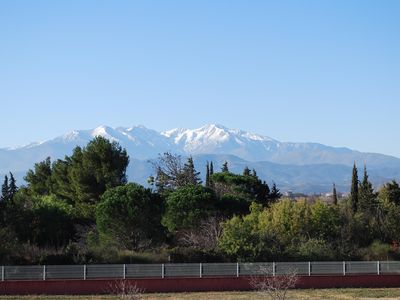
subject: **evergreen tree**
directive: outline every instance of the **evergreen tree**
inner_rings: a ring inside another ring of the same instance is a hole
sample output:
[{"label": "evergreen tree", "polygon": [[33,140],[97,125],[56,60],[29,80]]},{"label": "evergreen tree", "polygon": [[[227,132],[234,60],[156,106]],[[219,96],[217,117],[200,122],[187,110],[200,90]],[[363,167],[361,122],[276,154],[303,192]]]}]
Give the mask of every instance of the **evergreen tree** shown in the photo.
[{"label": "evergreen tree", "polygon": [[253,167],[252,174],[251,175],[256,178],[258,178],[258,176],[256,171]]},{"label": "evergreen tree", "polygon": [[29,170],[24,178],[28,185],[29,190],[32,195],[36,196],[49,195],[53,192],[52,185],[52,174],[51,161],[49,156],[44,161],[34,164],[34,170]]},{"label": "evergreen tree", "polygon": [[376,198],[376,194],[375,194],[371,183],[368,178],[367,169],[366,171],[366,167],[364,164],[364,170],[363,179],[359,186],[359,205],[361,209],[366,210],[370,210],[375,206]]},{"label": "evergreen tree", "polygon": [[206,180],[205,185],[206,187],[210,187],[210,170],[209,163],[207,160],[206,167]]},{"label": "evergreen tree", "polygon": [[211,160],[210,167],[210,178],[214,173],[213,162]]},{"label": "evergreen tree", "polygon": [[335,183],[333,183],[333,191],[332,196],[333,200],[333,204],[336,205],[338,204],[338,200],[336,188]]},{"label": "evergreen tree", "polygon": [[397,205],[400,205],[400,187],[398,183],[394,180],[391,182],[387,183],[380,189],[379,194],[380,198],[385,199],[390,203],[393,203]]},{"label": "evergreen tree", "polygon": [[9,190],[9,200],[12,201],[14,197],[14,196],[18,190],[16,183],[16,181],[12,173],[10,171]]},{"label": "evergreen tree", "polygon": [[8,177],[9,176],[5,175],[3,185],[2,183],[1,197],[1,201],[4,203],[8,202],[9,198],[9,186]]},{"label": "evergreen tree", "polygon": [[281,198],[282,195],[276,185],[274,181],[270,194],[270,196],[271,202],[275,202],[276,201],[280,198]]},{"label": "evergreen tree", "polygon": [[250,168],[249,170],[248,166],[246,166],[243,172],[243,175],[246,176],[250,176],[251,175]]},{"label": "evergreen tree", "polygon": [[182,176],[184,177],[183,180],[185,183],[185,185],[190,184],[196,185],[201,183],[200,176],[199,178],[200,172],[197,172],[194,166],[193,158],[191,156],[186,160],[188,161],[184,164]]},{"label": "evergreen tree", "polygon": [[222,168],[221,169],[222,172],[225,173],[229,172],[228,163],[226,160],[223,164]]},{"label": "evergreen tree", "polygon": [[357,167],[355,161],[354,164],[352,172],[352,177],[351,188],[350,197],[353,213],[354,213],[357,211],[358,207],[358,198],[359,194],[358,190],[359,184]]}]

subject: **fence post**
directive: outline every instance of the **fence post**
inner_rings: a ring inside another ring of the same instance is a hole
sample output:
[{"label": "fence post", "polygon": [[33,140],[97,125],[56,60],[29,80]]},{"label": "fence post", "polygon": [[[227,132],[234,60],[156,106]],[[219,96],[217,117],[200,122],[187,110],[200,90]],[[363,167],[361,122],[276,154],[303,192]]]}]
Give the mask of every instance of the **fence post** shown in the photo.
[{"label": "fence post", "polygon": [[126,264],[123,264],[123,279],[126,279]]},{"label": "fence post", "polygon": [[202,263],[200,263],[200,275],[199,273],[201,279],[202,277]]},{"label": "fence post", "polygon": [[1,268],[1,281],[5,281],[5,268],[3,265]]},{"label": "fence post", "polygon": [[377,275],[380,275],[380,261],[377,261]]},{"label": "fence post", "polygon": [[240,273],[239,264],[237,261],[236,266],[236,277],[239,277]]},{"label": "fence post", "polygon": [[309,260],[308,265],[308,276],[311,276],[311,263]]},{"label": "fence post", "polygon": [[346,274],[346,263],[347,262],[343,261],[343,276],[347,275]]},{"label": "fence post", "polygon": [[164,278],[165,278],[165,266],[163,263],[161,266],[161,272],[162,270],[161,277]]},{"label": "fence post", "polygon": [[43,280],[46,280],[46,265],[43,265]]},{"label": "fence post", "polygon": [[83,279],[86,280],[87,270],[86,263],[83,267]]},{"label": "fence post", "polygon": [[273,263],[272,270],[273,276],[277,275],[276,274],[276,265],[274,261]]}]

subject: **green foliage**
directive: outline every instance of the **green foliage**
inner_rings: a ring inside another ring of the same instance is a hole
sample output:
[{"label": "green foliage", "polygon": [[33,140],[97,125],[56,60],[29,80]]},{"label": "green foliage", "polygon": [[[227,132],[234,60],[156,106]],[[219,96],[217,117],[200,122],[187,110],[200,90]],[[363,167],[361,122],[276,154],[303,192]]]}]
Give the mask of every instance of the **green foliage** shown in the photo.
[{"label": "green foliage", "polygon": [[382,243],[381,241],[377,240],[375,240],[370,246],[363,249],[361,249],[361,254],[363,259],[371,261],[372,260],[388,260],[391,255],[391,247],[390,245],[386,243]]},{"label": "green foliage", "polygon": [[182,176],[183,176],[184,185],[192,184],[193,185],[201,184],[201,181],[199,176],[201,172],[197,172],[194,166],[193,158],[191,156],[186,160],[188,161],[184,164],[182,172],[183,172]]},{"label": "green foliage", "polygon": [[43,196],[36,199],[31,212],[32,219],[29,225],[31,230],[32,242],[33,242],[41,246],[50,246],[59,247],[67,244],[74,234],[74,226],[72,213],[73,207],[58,199],[53,195],[49,196]]},{"label": "green foliage", "polygon": [[52,188],[52,175],[51,162],[50,157],[47,157],[46,160],[35,164],[33,170],[29,170],[24,178],[28,185],[29,190],[32,196],[37,196],[48,195],[52,193],[53,189]]},{"label": "green foliage", "polygon": [[29,170],[25,178],[28,184],[28,191],[33,196],[39,196],[55,194],[58,198],[63,200],[76,207],[76,212],[79,216],[87,218],[94,218],[95,205],[99,202],[101,196],[107,189],[121,185],[126,184],[126,169],[129,162],[129,158],[126,152],[116,143],[101,137],[95,137],[85,148],[76,147],[70,157],[66,156],[64,160],[58,160],[52,164],[49,158],[42,162],[35,164],[34,170]]},{"label": "green foliage", "polygon": [[380,189],[379,194],[379,198],[386,201],[393,203],[397,205],[400,205],[400,188],[399,184],[395,181],[394,180],[391,182],[387,183]]},{"label": "green foliage", "polygon": [[338,205],[338,198],[337,194],[336,187],[335,183],[333,183],[333,187],[332,196],[333,203],[334,205]]},{"label": "green foliage", "polygon": [[[227,172],[214,173],[211,177],[213,184],[213,188],[216,193],[218,197],[222,199],[229,194],[231,199],[236,198],[241,200],[246,198],[248,203],[247,209],[236,213],[241,214],[248,213],[248,208],[253,201],[261,204],[264,206],[268,206],[272,201],[268,184],[266,182],[262,182],[255,173],[253,170],[253,174],[247,175],[240,175]],[[229,211],[229,208],[226,210]]]},{"label": "green foliage", "polygon": [[320,260],[323,261],[327,260],[331,260],[335,258],[335,254],[332,249],[332,245],[328,244],[325,240],[316,238],[312,238],[302,242],[301,242],[298,248],[298,253],[301,260],[316,261]]},{"label": "green foliage", "polygon": [[355,162],[354,164],[352,174],[351,190],[350,195],[351,202],[352,206],[352,209],[354,213],[357,212],[358,207],[358,203],[359,191],[358,193],[359,186],[358,173],[357,168]]},{"label": "green foliage", "polygon": [[0,264],[7,264],[11,262],[12,261],[12,257],[17,255],[18,251],[18,240],[15,233],[11,227],[7,226],[8,227],[0,227]]},{"label": "green foliage", "polygon": [[157,161],[152,162],[155,173],[156,173],[155,177],[151,175],[149,182],[156,187],[157,191],[162,194],[166,195],[170,192],[187,185],[197,185],[202,183],[199,177],[200,172],[196,171],[192,157],[188,158],[186,163],[182,165],[182,159],[180,155],[174,155],[168,152],[167,152],[162,155],[160,155]]},{"label": "green foliage", "polygon": [[94,211],[94,205],[99,202],[100,197],[106,190],[126,183],[126,171],[129,161],[127,153],[115,142],[110,142],[106,139],[101,137],[97,137],[81,150],[78,146],[71,158],[72,163],[68,172],[72,185],[76,191],[77,201],[81,205],[84,210],[88,208],[90,216]]},{"label": "green foliage", "polygon": [[225,161],[222,166],[221,171],[223,173],[227,173],[229,172],[228,163],[229,162]]},{"label": "green foliage", "polygon": [[199,225],[200,221],[206,218],[214,213],[216,200],[213,191],[200,185],[186,185],[169,194],[166,200],[166,210],[162,220],[162,224],[167,227],[170,232],[174,232],[178,230],[194,228]]},{"label": "green foliage", "polygon": [[137,184],[130,183],[124,186],[120,186],[106,191],[101,198],[101,201],[96,210],[96,221],[97,227],[102,237],[104,235],[113,239],[120,248],[133,250],[142,249],[151,244],[152,239],[161,240],[160,233],[162,233],[161,223],[162,204],[160,198],[149,190]]},{"label": "green foliage", "polygon": [[340,212],[337,206],[330,206],[318,201],[316,203],[310,206],[311,212],[311,226],[310,235],[317,238],[332,241],[338,238],[342,224],[341,221]]},{"label": "green foliage", "polygon": [[263,246],[260,239],[259,224],[259,219],[262,208],[259,204],[253,204],[251,207],[251,211],[249,215],[242,217],[235,216],[231,219],[223,223],[223,233],[219,242],[219,248],[224,252],[240,261],[254,261],[260,256]]},{"label": "green foliage", "polygon": [[9,176],[5,175],[3,185],[2,183],[1,194],[0,200],[2,203],[6,203],[9,199],[9,188],[8,177]]},{"label": "green foliage", "polygon": [[374,190],[370,181],[369,182],[367,171],[365,165],[364,168],[364,172],[363,179],[360,184],[359,187],[359,203],[360,209],[366,212],[368,212],[373,213],[376,208],[377,204],[376,193],[375,195]]}]

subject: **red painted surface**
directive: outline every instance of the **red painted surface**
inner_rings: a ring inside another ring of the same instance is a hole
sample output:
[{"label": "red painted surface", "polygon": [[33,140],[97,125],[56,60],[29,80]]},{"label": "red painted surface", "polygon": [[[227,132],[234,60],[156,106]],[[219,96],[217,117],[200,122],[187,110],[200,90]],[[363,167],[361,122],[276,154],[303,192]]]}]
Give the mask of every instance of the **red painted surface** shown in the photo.
[{"label": "red painted surface", "polygon": [[[110,293],[110,284],[115,283],[115,280],[48,280],[44,281],[8,281],[0,282],[0,295],[48,294],[54,295],[81,294],[99,294]],[[232,291],[247,290],[251,289],[249,282],[250,277],[242,277],[238,278],[234,277],[218,278],[191,278],[139,279],[135,280],[131,279],[126,280],[135,284],[146,292],[183,292],[206,291]],[[300,277],[296,287],[299,288],[335,288],[358,287],[400,287],[400,275],[355,275],[353,276],[322,276]]]}]

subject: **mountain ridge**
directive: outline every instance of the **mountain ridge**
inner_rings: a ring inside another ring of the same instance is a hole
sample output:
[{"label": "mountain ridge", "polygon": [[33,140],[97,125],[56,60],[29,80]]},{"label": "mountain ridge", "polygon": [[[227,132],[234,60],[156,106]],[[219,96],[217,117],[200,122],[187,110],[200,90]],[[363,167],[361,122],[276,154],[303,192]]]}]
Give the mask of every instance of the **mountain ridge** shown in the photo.
[{"label": "mountain ridge", "polygon": [[[102,136],[112,141],[118,142],[122,147],[126,148],[131,158],[147,177],[151,170],[142,164],[149,160],[156,158],[159,154],[167,151],[184,156],[192,155],[202,162],[202,157],[212,156],[219,161],[225,156],[231,156],[242,160],[232,159],[232,170],[239,173],[241,168],[247,165],[255,168],[259,174],[264,174],[268,180],[273,179],[287,189],[302,187],[300,191],[311,191],[310,186],[324,186],[314,192],[327,191],[334,181],[338,179],[343,187],[348,177],[344,172],[356,162],[361,167],[365,162],[372,178],[376,178],[375,184],[380,184],[386,180],[396,179],[400,178],[400,159],[392,156],[376,153],[366,153],[343,147],[336,147],[328,146],[318,143],[305,143],[281,142],[267,136],[236,129],[231,129],[219,124],[208,124],[197,129],[177,128],[160,132],[141,125],[128,127],[118,127],[114,128],[104,125],[88,130],[74,130],[50,140],[33,143],[19,147],[0,149],[0,175],[10,171],[18,173],[22,173],[33,167],[34,163],[42,160],[49,156],[54,160],[71,154],[74,147],[79,146],[85,146],[94,136]],[[139,183],[143,183],[143,176],[134,172],[131,165],[129,172],[131,180],[136,180],[140,177]],[[268,168],[275,170],[272,173]]]}]

